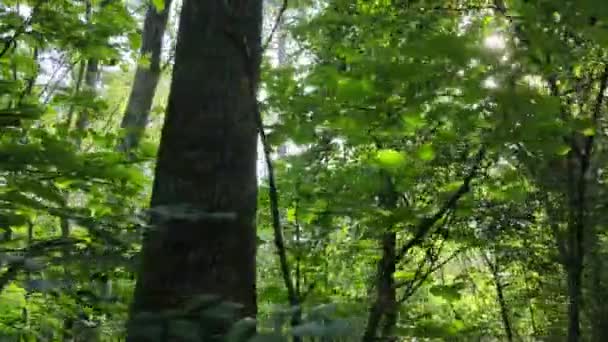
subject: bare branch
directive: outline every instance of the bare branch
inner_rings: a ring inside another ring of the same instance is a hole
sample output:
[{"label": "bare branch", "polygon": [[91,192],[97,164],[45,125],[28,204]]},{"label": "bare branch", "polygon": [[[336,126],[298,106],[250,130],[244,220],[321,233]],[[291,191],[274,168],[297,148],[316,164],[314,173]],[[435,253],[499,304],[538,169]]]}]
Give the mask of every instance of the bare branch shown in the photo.
[{"label": "bare branch", "polygon": [[288,6],[288,0],[283,0],[283,2],[280,9],[270,33],[265,42],[262,46],[262,53],[267,50],[267,49],[273,38],[273,37],[281,23],[284,14]]}]

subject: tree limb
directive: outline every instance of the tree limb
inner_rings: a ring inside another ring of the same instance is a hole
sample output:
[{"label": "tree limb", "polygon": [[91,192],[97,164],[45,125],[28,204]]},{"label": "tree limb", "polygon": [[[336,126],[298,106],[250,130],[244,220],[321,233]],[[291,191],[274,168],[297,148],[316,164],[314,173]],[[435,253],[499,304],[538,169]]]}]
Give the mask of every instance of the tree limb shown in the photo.
[{"label": "tree limb", "polygon": [[402,247],[397,255],[396,261],[400,261],[411,248],[421,243],[424,238],[432,228],[449,210],[454,209],[461,197],[470,191],[470,183],[477,174],[485,154],[485,148],[482,147],[475,158],[475,163],[468,175],[464,179],[463,183],[456,192],[455,191],[439,210],[434,214],[421,220],[417,226],[415,236],[405,244]]},{"label": "tree limb", "polygon": [[283,0],[281,7],[277,16],[274,23],[270,33],[265,42],[262,46],[262,53],[267,49],[273,38],[273,37],[277,30],[280,25],[283,16],[288,6],[288,0]]}]

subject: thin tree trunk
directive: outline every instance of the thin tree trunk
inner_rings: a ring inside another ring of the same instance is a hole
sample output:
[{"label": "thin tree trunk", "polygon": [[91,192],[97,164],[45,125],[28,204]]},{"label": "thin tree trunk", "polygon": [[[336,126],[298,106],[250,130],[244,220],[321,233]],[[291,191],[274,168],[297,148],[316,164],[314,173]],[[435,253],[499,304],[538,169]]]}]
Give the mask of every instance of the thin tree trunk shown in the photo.
[{"label": "thin tree trunk", "polygon": [[[530,296],[530,300],[528,304],[528,308],[530,316],[530,321],[533,334],[534,337],[538,337],[540,335],[539,332],[536,321],[536,317],[532,300],[531,301],[532,297]],[[531,295],[531,290],[529,282],[530,281],[529,277],[528,272],[525,266],[523,268],[525,287],[526,291],[530,295]],[[529,248],[528,245],[527,248]]]},{"label": "thin tree trunk", "polygon": [[[84,61],[81,65],[78,75],[75,91],[75,96],[79,92],[83,76],[88,89],[94,91],[96,82],[98,75],[98,64],[97,60],[90,58],[86,64],[86,73]],[[76,130],[83,135],[89,124],[89,113],[85,110],[79,114],[76,124]],[[65,341],[70,341],[73,337],[73,332],[74,318],[70,317],[64,319],[63,332]],[[69,238],[71,229],[69,221],[65,218],[60,218],[61,236],[65,239]],[[69,290],[71,287],[69,279],[71,276],[67,266],[64,269],[64,275],[66,286]],[[67,128],[70,129],[74,107],[71,106],[68,113]],[[67,263],[70,257],[69,246],[65,246],[63,256]],[[80,136],[76,140],[76,144],[79,149],[82,141]],[[65,203],[68,204],[70,200],[69,194],[65,193]],[[87,4],[87,15],[90,21],[90,4]]]},{"label": "thin tree trunk", "polygon": [[601,253],[598,233],[595,231],[591,238],[590,245],[590,255],[589,259],[590,267],[589,271],[591,280],[590,289],[591,287],[590,295],[591,313],[591,334],[592,341],[599,342],[608,341],[608,309],[603,303],[603,298],[605,298],[608,292],[604,283],[605,267],[603,258],[606,256]]},{"label": "thin tree trunk", "polygon": [[504,286],[501,279],[497,262],[492,262],[488,256],[484,252],[483,257],[492,275],[497,297],[497,301],[499,305],[500,309],[501,317],[507,341],[512,342],[514,337],[512,325],[509,317],[509,313],[508,306],[504,294]]},{"label": "thin tree trunk", "polygon": [[513,329],[510,320],[508,311],[508,307],[505,299],[504,292],[504,288],[502,282],[498,273],[494,273],[493,276],[497,295],[497,299],[500,307],[501,312],[501,316],[503,323],[503,325],[508,341],[511,342],[513,341]]},{"label": "thin tree trunk", "polygon": [[373,303],[369,311],[367,323],[362,340],[364,342],[372,342],[377,340],[376,336],[378,328],[380,325],[383,314],[383,310],[380,301],[376,300]]},{"label": "thin tree trunk", "polygon": [[[80,91],[81,85],[84,78],[85,73],[86,69],[86,61],[82,60],[79,64],[79,68],[77,72],[76,81],[76,82],[73,95],[77,95]],[[67,115],[66,126],[68,130],[71,128],[73,120],[75,107],[74,103],[72,103],[69,108],[68,111]]]},{"label": "thin tree trunk", "polygon": [[[99,77],[99,64],[98,60],[94,58],[90,58],[87,62],[85,77],[85,84],[88,90],[94,94],[97,86],[97,82]],[[83,110],[78,117],[76,124],[76,129],[81,132],[87,129],[90,123],[90,114],[89,110]],[[80,143],[80,138],[77,142]]]},{"label": "thin tree trunk", "polygon": [[381,241],[383,254],[378,266],[378,271],[376,283],[376,298],[370,309],[368,316],[368,320],[362,341],[366,342],[377,341],[379,331],[382,327],[382,335],[385,339],[389,336],[396,323],[396,293],[393,275],[395,271],[396,232],[388,232],[383,234]]},{"label": "thin tree trunk", "polygon": [[[25,327],[21,333],[19,338],[27,341],[29,336],[30,322],[30,317],[28,307],[30,301],[31,293],[30,289],[27,289],[24,298],[25,304],[22,310],[22,320]],[[27,247],[29,251],[33,241],[34,229],[34,223],[30,221],[28,222],[27,239]],[[29,271],[26,274],[26,283],[29,283],[31,280],[31,275]]]},{"label": "thin tree trunk", "polygon": [[[256,315],[255,255],[256,246],[255,216],[257,196],[256,163],[257,121],[254,114],[255,96],[251,90],[256,88],[260,62],[261,0],[238,2],[229,9],[227,1],[185,0],[182,7],[169,101],[160,144],[151,203],[153,214],[150,222],[153,227],[145,235],[128,331],[127,341],[148,341],[141,333],[159,324],[147,321],[139,313],[161,314],[167,310],[180,309],[202,295],[215,295],[224,300],[242,304],[238,317]],[[178,340],[164,323],[161,340]],[[184,320],[200,325],[199,317],[185,316]],[[222,336],[228,328],[221,326],[217,333]],[[245,51],[239,44],[247,43]],[[189,215],[178,215],[188,210]]]},{"label": "thin tree trunk", "polygon": [[582,265],[577,263],[570,266],[567,273],[569,302],[568,309],[568,319],[569,323],[568,328],[568,342],[578,342],[580,339],[580,323],[581,285]]},{"label": "thin tree trunk", "polygon": [[161,74],[161,63],[162,42],[165,32],[172,0],[165,0],[165,4],[163,10],[159,12],[153,4],[149,4],[145,18],[142,36],[141,56],[149,59],[149,65],[142,65],[142,63],[138,63],[131,92],[128,101],[125,113],[122,120],[121,127],[126,130],[125,135],[119,145],[119,150],[126,152],[132,149],[137,148],[146,126],[156,90]]},{"label": "thin tree trunk", "polygon": [[384,265],[383,276],[383,284],[385,320],[384,319],[382,330],[382,335],[385,341],[390,340],[397,321],[397,312],[396,289],[393,275],[396,269],[396,232],[388,232],[383,239],[383,252],[386,257],[386,264]]},{"label": "thin tree trunk", "polygon": [[568,163],[568,190],[570,210],[570,218],[568,224],[568,254],[566,259],[567,287],[569,303],[568,308],[568,342],[577,342],[581,340],[580,321],[580,314],[582,298],[582,277],[584,261],[583,246],[585,222],[585,215],[586,183],[583,176],[586,172],[584,164],[586,159],[582,158],[579,162],[581,166],[580,176],[576,177],[576,173],[577,163],[571,158]]},{"label": "thin tree trunk", "polygon": [[[77,95],[83,77],[82,72],[84,70],[84,82],[88,90],[95,94],[96,86],[99,74],[99,63],[97,59],[93,58],[89,58],[86,64],[86,71],[83,64],[79,73],[75,91]],[[75,325],[78,321],[76,315],[73,317],[68,317],[64,319],[63,326],[63,337],[64,341],[70,341],[74,340],[75,330]],[[90,121],[90,115],[86,109],[79,113],[76,123],[76,129],[81,135],[88,128]],[[68,239],[71,232],[71,226],[69,221],[65,218],[60,218],[61,235],[63,239]],[[64,282],[67,290],[72,290],[72,283],[70,279],[72,276],[69,267],[64,267]],[[92,22],[92,8],[91,1],[86,1],[86,18],[88,22]],[[63,251],[63,257],[68,264],[70,261],[70,249],[67,245]],[[75,144],[79,150],[82,142],[82,137],[77,137]],[[68,116],[68,123],[70,125],[73,115],[71,107]],[[65,203],[68,204],[70,200],[69,194],[65,195]]]},{"label": "thin tree trunk", "polygon": [[[586,232],[589,227],[587,217],[588,203],[587,180],[591,167],[591,160],[594,149],[595,135],[586,137],[582,151],[578,158],[577,176],[575,179],[575,163],[570,162],[568,170],[569,182],[572,189],[569,194],[571,214],[571,221],[569,225],[569,238],[568,283],[568,291],[570,299],[569,312],[569,323],[568,342],[577,342],[581,339],[580,324],[580,313],[582,298],[582,278],[585,254],[586,254],[584,242],[586,238]],[[599,87],[591,114],[591,120],[595,127],[600,127],[599,121],[603,110],[606,90],[608,86],[608,62],[605,66],[599,82]]]},{"label": "thin tree trunk", "polygon": [[[391,227],[386,227],[387,231],[383,233],[381,238],[382,254],[381,260],[379,261],[376,282],[376,298],[370,309],[367,322],[362,341],[367,342],[376,341],[380,328],[383,340],[389,339],[397,320],[397,311],[396,290],[393,275],[396,269],[396,234]],[[380,196],[380,205],[384,208],[390,210],[395,208],[397,204],[397,198],[392,181],[388,175],[384,175],[385,178],[386,188]]]}]

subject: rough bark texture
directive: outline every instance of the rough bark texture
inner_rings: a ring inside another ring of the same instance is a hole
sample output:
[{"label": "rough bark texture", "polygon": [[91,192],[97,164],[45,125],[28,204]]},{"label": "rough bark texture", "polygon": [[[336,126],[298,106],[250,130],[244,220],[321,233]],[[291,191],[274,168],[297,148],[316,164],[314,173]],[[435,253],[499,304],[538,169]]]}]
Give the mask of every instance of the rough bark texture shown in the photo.
[{"label": "rough bark texture", "polygon": [[126,129],[125,135],[119,146],[119,150],[126,151],[137,147],[145,129],[147,123],[155,93],[161,74],[161,68],[160,64],[162,48],[162,40],[165,32],[172,0],[165,0],[165,8],[159,13],[156,8],[151,3],[148,7],[145,18],[142,36],[141,56],[149,59],[149,65],[142,65],[138,64],[135,74],[132,89],[128,101],[125,113],[122,120],[121,127]]},{"label": "rough bark texture", "polygon": [[[154,214],[151,219],[152,229],[145,235],[129,330],[129,341],[149,341],[135,335],[133,317],[142,312],[160,313],[167,310],[184,308],[184,304],[201,295],[218,295],[224,300],[243,304],[240,315],[256,316],[255,259],[256,243],[255,220],[257,188],[256,173],[256,119],[254,115],[254,99],[249,82],[257,82],[249,77],[252,69],[257,76],[260,60],[261,0],[232,1],[229,9],[225,1],[185,0],[182,8],[168,108],[162,133],[151,203],[153,209],[169,206],[169,213],[178,214],[180,205],[197,211],[188,218]],[[242,49],[233,39],[240,34],[242,42],[247,42],[249,56],[245,59]]]}]

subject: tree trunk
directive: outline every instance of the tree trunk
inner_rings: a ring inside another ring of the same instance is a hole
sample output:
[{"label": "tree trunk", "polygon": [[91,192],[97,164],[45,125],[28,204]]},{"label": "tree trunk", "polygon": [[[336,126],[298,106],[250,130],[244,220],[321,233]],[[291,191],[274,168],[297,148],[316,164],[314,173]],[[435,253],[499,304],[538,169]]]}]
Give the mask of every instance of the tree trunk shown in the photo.
[{"label": "tree trunk", "polygon": [[586,201],[587,197],[585,176],[588,169],[588,159],[582,157],[576,162],[569,160],[568,167],[568,181],[569,189],[568,193],[570,209],[570,219],[568,225],[568,256],[566,260],[567,284],[569,301],[568,312],[569,325],[568,326],[568,342],[577,342],[581,340],[580,319],[580,314],[582,299],[582,277],[584,265],[584,244],[586,224]]},{"label": "tree trunk", "polygon": [[497,297],[497,301],[499,305],[500,309],[501,317],[507,341],[512,342],[514,337],[512,325],[509,316],[509,312],[507,303],[504,294],[504,286],[501,279],[499,270],[498,261],[492,262],[489,257],[484,254],[484,258],[487,265],[492,275]]},{"label": "tree trunk", "polygon": [[[183,308],[185,304],[202,295],[215,295],[226,301],[242,304],[239,316],[256,316],[255,260],[256,246],[255,216],[257,191],[256,168],[257,131],[254,110],[255,98],[250,89],[256,88],[260,62],[261,0],[232,2],[232,9],[225,1],[185,0],[182,8],[169,102],[160,144],[151,204],[154,211],[151,220],[152,229],[145,235],[128,331],[128,341],[148,341],[137,333],[146,330],[135,317],[142,312],[159,314],[167,310]],[[187,321],[194,324],[200,323],[197,318],[187,317]],[[195,210],[194,214],[180,215],[183,210]],[[167,330],[163,329],[165,340],[172,338]]]},{"label": "tree trunk", "polygon": [[581,294],[581,286],[582,264],[574,260],[568,265],[567,276],[568,284],[567,282],[569,300],[568,311],[568,318],[569,322],[568,331],[568,342],[578,342],[580,339],[580,322]]},{"label": "tree trunk", "polygon": [[383,266],[383,297],[385,317],[382,329],[382,335],[385,342],[390,340],[397,321],[397,312],[396,289],[393,276],[396,269],[396,232],[387,232],[383,238],[383,252],[385,256],[385,263]]},{"label": "tree trunk", "polygon": [[494,278],[497,295],[497,299],[499,303],[503,325],[508,341],[511,342],[513,341],[513,334],[512,327],[510,321],[508,311],[508,307],[504,295],[503,287],[502,282],[498,274],[494,274]]},{"label": "tree trunk", "polygon": [[608,340],[608,308],[602,303],[604,298],[608,293],[604,280],[605,269],[604,260],[605,255],[601,254],[600,237],[595,230],[589,240],[590,240],[590,253],[589,262],[590,266],[588,271],[590,274],[590,296],[589,301],[591,308],[591,340],[595,342],[602,342]]},{"label": "tree trunk", "polygon": [[119,150],[126,151],[137,148],[146,126],[151,108],[157,85],[159,81],[161,73],[161,64],[162,41],[166,29],[170,8],[172,0],[165,0],[165,7],[159,13],[153,4],[149,4],[145,18],[142,36],[141,57],[149,58],[149,65],[142,65],[139,63],[136,70],[133,84],[121,125],[126,131],[124,137],[119,145]]},{"label": "tree trunk", "polygon": [[[376,288],[377,293],[375,301],[370,308],[367,325],[364,332],[363,339],[364,342],[376,341],[379,330],[382,324],[382,341],[389,341],[393,330],[397,321],[397,313],[396,290],[393,276],[396,269],[396,234],[391,227],[387,227],[387,231],[383,233],[381,239],[382,253],[382,257],[378,265]],[[386,188],[380,197],[380,205],[387,210],[391,210],[395,208],[397,204],[397,198],[392,181],[387,174],[385,177]]]},{"label": "tree trunk", "polygon": [[[86,71],[85,76],[85,83],[87,90],[92,92],[94,94],[96,90],[97,86],[97,82],[99,77],[99,61],[95,58],[90,58],[87,63]],[[83,110],[80,114],[76,123],[76,129],[79,131],[83,131],[89,126],[90,122],[90,112],[87,110]],[[80,143],[80,139],[78,142]]]},{"label": "tree trunk", "polygon": [[392,332],[397,320],[396,313],[396,293],[393,275],[395,271],[396,239],[396,233],[392,232],[387,232],[383,234],[381,245],[383,253],[382,258],[379,263],[376,284],[377,293],[375,301],[370,309],[367,325],[363,337],[363,342],[369,342],[378,340],[378,333],[382,324],[382,332],[383,340],[387,340]]},{"label": "tree trunk", "polygon": [[[99,61],[92,57],[87,60],[86,66],[86,70],[84,74],[84,79],[87,90],[95,94],[97,82],[99,75]],[[78,321],[77,315],[64,317],[63,328],[63,339],[66,341],[71,341],[74,339],[75,325]],[[90,114],[87,108],[78,115],[76,122],[76,129],[79,133],[84,135],[84,132],[88,127],[90,123]],[[64,276],[66,284],[66,291],[73,291],[72,283],[70,280],[73,276],[69,270],[70,249],[67,245],[63,252],[63,256],[68,266],[64,266]],[[71,231],[71,226],[69,221],[65,218],[60,218],[61,236],[65,239],[69,238]],[[91,1],[86,1],[86,11],[85,15],[88,22],[92,22],[92,8]],[[78,75],[76,94],[79,90],[80,83],[82,80],[82,73]],[[75,142],[79,150],[83,139],[79,136]],[[70,196],[66,193],[65,200],[66,204],[70,202]],[[73,114],[69,112],[68,116],[70,121]],[[83,68],[81,72],[85,70]],[[72,107],[70,111],[74,109]]]}]

